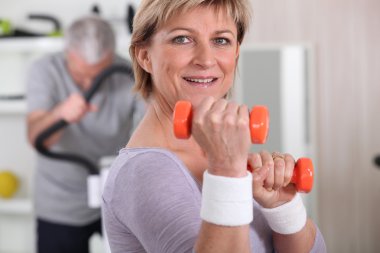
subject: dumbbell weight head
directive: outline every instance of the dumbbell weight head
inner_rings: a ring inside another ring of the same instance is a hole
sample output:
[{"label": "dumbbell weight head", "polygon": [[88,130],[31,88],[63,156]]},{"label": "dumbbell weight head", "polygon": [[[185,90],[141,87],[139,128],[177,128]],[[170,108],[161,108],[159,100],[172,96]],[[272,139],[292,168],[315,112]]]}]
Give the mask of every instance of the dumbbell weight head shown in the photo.
[{"label": "dumbbell weight head", "polygon": [[251,111],[250,114],[250,122],[249,124],[250,126],[251,142],[255,144],[264,144],[266,141],[268,135],[269,129],[269,114],[268,109],[264,106],[254,106]]},{"label": "dumbbell weight head", "polygon": [[291,181],[293,183],[294,183],[298,192],[307,193],[311,191],[313,186],[314,170],[313,164],[310,158],[301,158],[297,160],[293,174]]},{"label": "dumbbell weight head", "polygon": [[190,102],[188,101],[178,101],[175,106],[173,117],[173,128],[175,136],[180,139],[187,139],[191,136],[192,116],[192,106]]},{"label": "dumbbell weight head", "polygon": [[[250,113],[250,121],[249,125],[251,137],[251,142],[255,144],[261,144],[265,143],[268,135],[269,129],[269,112],[265,106],[254,106]],[[175,106],[173,117],[173,128],[175,136],[180,139],[187,139],[191,136],[192,114],[192,106],[190,102],[186,101],[178,101]]]}]

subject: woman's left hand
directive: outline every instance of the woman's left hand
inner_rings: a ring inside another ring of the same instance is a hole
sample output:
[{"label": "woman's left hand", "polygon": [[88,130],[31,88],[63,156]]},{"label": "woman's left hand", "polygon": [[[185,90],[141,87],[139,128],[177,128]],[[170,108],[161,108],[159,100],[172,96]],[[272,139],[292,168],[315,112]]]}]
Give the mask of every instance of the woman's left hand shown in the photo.
[{"label": "woman's left hand", "polygon": [[248,163],[253,172],[253,197],[263,208],[274,208],[292,200],[296,193],[295,186],[290,182],[292,177],[295,164],[294,158],[288,154],[281,154],[277,152],[271,153],[265,151],[258,153],[250,153],[248,156]]}]

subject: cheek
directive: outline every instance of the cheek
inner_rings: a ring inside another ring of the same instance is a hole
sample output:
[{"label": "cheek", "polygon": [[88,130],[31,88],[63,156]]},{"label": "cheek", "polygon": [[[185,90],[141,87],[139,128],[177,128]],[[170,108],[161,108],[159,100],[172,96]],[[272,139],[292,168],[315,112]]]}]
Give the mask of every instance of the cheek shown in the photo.
[{"label": "cheek", "polygon": [[225,80],[232,83],[234,79],[236,67],[236,61],[224,61],[220,63],[221,68],[224,74],[224,76]]},{"label": "cheek", "polygon": [[227,53],[218,59],[221,67],[225,72],[227,74],[234,74],[237,62],[237,58],[235,53]]},{"label": "cheek", "polygon": [[156,54],[152,60],[152,68],[154,75],[161,79],[164,78],[165,80],[170,79],[176,78],[176,77],[180,76],[180,71],[182,67],[186,66],[187,62],[186,57],[183,50],[165,50],[158,54]]}]

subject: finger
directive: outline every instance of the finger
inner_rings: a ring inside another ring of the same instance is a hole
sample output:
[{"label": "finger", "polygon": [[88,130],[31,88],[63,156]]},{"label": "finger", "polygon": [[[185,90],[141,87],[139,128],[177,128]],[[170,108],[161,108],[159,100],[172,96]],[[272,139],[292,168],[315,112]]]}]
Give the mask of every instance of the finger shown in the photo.
[{"label": "finger", "polygon": [[293,157],[289,154],[284,154],[285,167],[284,176],[284,182],[283,186],[287,186],[291,181],[291,177],[292,178],[295,165],[295,161]]},{"label": "finger", "polygon": [[[237,121],[236,120],[238,119],[239,105],[233,102],[230,102],[225,104],[225,110],[224,108],[225,117],[231,115],[233,116],[233,121],[229,123],[233,123],[235,125]],[[225,119],[227,122],[229,121]]]},{"label": "finger", "polygon": [[212,105],[209,111],[211,113],[218,113],[226,110],[228,104],[229,104],[227,100],[223,99],[218,99],[220,100],[216,100]]},{"label": "finger", "polygon": [[[205,115],[205,126],[210,129],[215,133],[222,132],[224,127],[225,127],[224,124],[223,119],[225,115],[225,110],[228,104],[226,100],[222,99],[216,101],[211,105],[211,107]],[[233,120],[234,119],[230,120],[233,121]]]},{"label": "finger", "polygon": [[239,107],[239,105],[233,102],[228,102],[230,103],[226,103],[225,108],[226,113],[236,115],[238,115]]},{"label": "finger", "polygon": [[223,114],[223,126],[226,131],[227,131],[231,129],[239,129],[239,124],[238,126],[239,121],[239,117],[238,113],[239,107],[236,103],[231,102],[226,104]]},{"label": "finger", "polygon": [[248,135],[247,138],[250,139],[249,124],[249,111],[247,106],[246,105],[242,105],[238,107],[238,128],[247,132],[245,133]]},{"label": "finger", "polygon": [[260,196],[264,189],[263,186],[264,186],[264,182],[268,175],[269,169],[267,166],[263,166],[263,167],[258,168],[254,171],[252,175],[253,179],[253,185],[252,183],[253,192],[253,197]]},{"label": "finger", "polygon": [[240,117],[247,120],[246,124],[248,127],[249,119],[249,111],[247,106],[246,105],[242,105],[238,107],[238,113],[239,117]]},{"label": "finger", "polygon": [[262,167],[262,162],[261,157],[259,153],[250,153],[248,156],[248,164],[252,169],[254,171],[257,169]]},{"label": "finger", "polygon": [[274,183],[273,188],[274,190],[278,190],[280,188],[284,185],[284,181],[285,165],[285,160],[280,157],[275,157],[274,160]]},{"label": "finger", "polygon": [[263,168],[264,166],[268,167],[269,171],[268,170],[268,175],[265,180],[264,183],[264,187],[269,191],[271,191],[273,189],[274,181],[274,164],[272,156],[268,151],[261,151],[260,154],[263,164]]},{"label": "finger", "polygon": [[196,107],[194,109],[193,124],[200,126],[204,125],[204,122],[205,116],[209,111],[213,104],[215,103],[215,99],[212,97],[206,97],[206,98],[202,100],[200,104]]}]

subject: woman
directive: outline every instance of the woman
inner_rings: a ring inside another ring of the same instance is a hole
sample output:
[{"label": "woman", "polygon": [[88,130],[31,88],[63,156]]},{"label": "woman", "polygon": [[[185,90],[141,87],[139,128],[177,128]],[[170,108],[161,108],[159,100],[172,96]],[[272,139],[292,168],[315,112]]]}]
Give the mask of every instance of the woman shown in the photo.
[{"label": "woman", "polygon": [[[135,18],[130,53],[133,60],[137,89],[149,103],[147,113],[125,148],[121,151],[110,172],[103,197],[106,228],[112,252],[270,252],[324,252],[325,248],[322,236],[311,220],[307,220],[305,208],[290,181],[294,167],[294,159],[289,155],[264,153],[248,154],[250,144],[247,107],[230,102],[225,99],[233,84],[240,46],[250,19],[248,2],[244,0],[216,1],[208,0],[144,0]],[[191,139],[179,140],[174,137],[172,126],[173,105],[179,100],[189,100],[194,107],[194,113]],[[253,178],[247,170],[247,160],[254,170]]]}]

